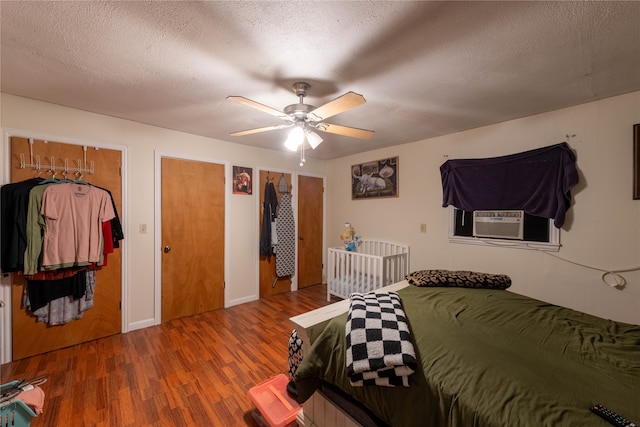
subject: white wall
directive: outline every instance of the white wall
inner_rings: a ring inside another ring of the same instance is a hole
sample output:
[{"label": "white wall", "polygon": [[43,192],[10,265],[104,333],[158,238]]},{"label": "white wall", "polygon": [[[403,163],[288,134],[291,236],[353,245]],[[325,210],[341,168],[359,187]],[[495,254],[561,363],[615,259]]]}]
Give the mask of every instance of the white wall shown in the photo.
[{"label": "white wall", "polygon": [[[512,291],[607,318],[640,324],[640,271],[622,273],[628,285],[622,290],[609,287],[601,281],[601,272],[566,262],[539,251],[448,243],[448,208],[442,208],[442,191],[439,167],[446,159],[500,156],[567,141],[566,135],[575,135],[567,140],[577,156],[581,182],[573,189],[573,203],[561,232],[561,250],[554,254],[571,261],[607,270],[623,269],[640,266],[640,200],[632,200],[632,125],[640,122],[640,91],[591,103],[472,130],[329,161],[327,174],[328,246],[338,245],[344,221],[349,220],[359,235],[409,243],[411,247],[411,269],[464,269],[507,274],[513,279]],[[352,201],[350,191],[350,165],[399,155],[399,198]],[[421,223],[427,224],[427,234],[419,233]]]},{"label": "white wall", "polygon": [[[128,273],[128,327],[135,328],[153,323],[154,309],[154,252],[159,250],[154,241],[154,170],[155,152],[192,158],[213,159],[233,165],[253,167],[256,178],[258,168],[324,176],[325,162],[308,159],[303,169],[299,167],[297,154],[255,148],[174,131],[5,94],[1,94],[1,123],[2,129],[21,130],[50,136],[51,140],[66,142],[86,141],[89,145],[93,142],[111,146],[126,146],[128,160],[126,169],[125,212],[121,213],[124,223]],[[254,183],[253,196],[231,195],[228,209],[230,222],[228,263],[229,276],[225,277],[227,289],[227,305],[258,299],[258,229],[259,216],[257,199],[263,188],[260,183]],[[8,182],[8,158],[0,161],[2,184]],[[148,224],[148,234],[139,234],[139,224]],[[4,140],[3,155],[9,154]]]},{"label": "white wall", "polygon": [[[410,243],[412,270],[430,268],[468,269],[509,274],[513,280],[513,291],[608,318],[640,324],[640,272],[623,273],[628,285],[622,290],[609,288],[600,281],[600,272],[564,262],[542,252],[451,244],[447,239],[448,209],[441,208],[442,194],[439,167],[446,159],[498,156],[558,143],[575,134],[568,142],[576,153],[581,182],[573,191],[574,201],[561,234],[562,249],[556,255],[580,263],[606,269],[620,269],[640,265],[640,201],[632,199],[632,125],[640,122],[640,92],[473,130],[324,162],[309,159],[303,170],[299,170],[295,155],[243,146],[77,110],[0,93],[0,125],[5,129],[17,129],[75,140],[126,146],[128,155],[125,224],[128,271],[129,326],[148,324],[154,313],[154,220],[154,151],[226,161],[233,165],[260,167],[286,171],[326,175],[327,244],[337,246],[345,219],[351,221],[360,235]],[[231,196],[230,206],[228,304],[257,298],[258,263],[249,262],[257,252],[258,214],[256,199],[261,189],[255,185],[253,196]],[[400,197],[391,199],[351,201],[350,193],[350,165],[392,156],[400,156]],[[7,183],[9,158],[0,162],[2,183]],[[148,234],[138,234],[139,224],[148,224]],[[427,234],[419,233],[419,223],[427,223]],[[1,153],[7,154],[6,144]]]}]

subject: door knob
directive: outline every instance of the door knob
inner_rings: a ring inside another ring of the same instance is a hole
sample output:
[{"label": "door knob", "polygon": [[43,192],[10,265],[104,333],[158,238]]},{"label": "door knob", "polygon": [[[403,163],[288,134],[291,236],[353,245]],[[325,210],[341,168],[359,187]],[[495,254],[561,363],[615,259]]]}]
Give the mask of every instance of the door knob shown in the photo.
[{"label": "door knob", "polygon": [[299,236],[299,240],[304,240],[304,236],[300,235],[302,236]]},{"label": "door knob", "polygon": [[164,246],[163,250],[165,254],[166,253],[167,253],[171,251],[171,247],[169,246]]}]

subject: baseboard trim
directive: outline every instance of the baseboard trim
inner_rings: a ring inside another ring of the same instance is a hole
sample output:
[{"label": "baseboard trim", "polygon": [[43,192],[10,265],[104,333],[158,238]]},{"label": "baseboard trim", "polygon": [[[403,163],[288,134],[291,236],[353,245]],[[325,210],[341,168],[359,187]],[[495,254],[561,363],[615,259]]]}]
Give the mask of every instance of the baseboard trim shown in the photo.
[{"label": "baseboard trim", "polygon": [[234,306],[258,300],[260,296],[254,295],[251,296],[249,296],[232,300],[231,299],[225,307],[226,308]]},{"label": "baseboard trim", "polygon": [[129,323],[128,332],[135,331],[133,330],[143,329],[152,326],[156,325],[155,320],[156,319],[150,318],[152,319],[147,319],[140,321]]}]

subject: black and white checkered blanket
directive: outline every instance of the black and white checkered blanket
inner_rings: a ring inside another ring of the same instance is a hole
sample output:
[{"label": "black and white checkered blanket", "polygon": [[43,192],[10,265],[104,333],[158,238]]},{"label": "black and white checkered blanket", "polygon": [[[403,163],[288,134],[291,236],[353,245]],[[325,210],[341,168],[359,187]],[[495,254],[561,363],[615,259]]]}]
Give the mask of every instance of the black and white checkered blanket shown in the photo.
[{"label": "black and white checkered blanket", "polygon": [[417,364],[408,326],[400,298],[395,291],[377,293],[354,293],[350,295],[350,306],[346,326],[346,354],[347,372],[351,385],[356,386],[368,385],[395,386],[409,386],[408,377],[415,371]]}]

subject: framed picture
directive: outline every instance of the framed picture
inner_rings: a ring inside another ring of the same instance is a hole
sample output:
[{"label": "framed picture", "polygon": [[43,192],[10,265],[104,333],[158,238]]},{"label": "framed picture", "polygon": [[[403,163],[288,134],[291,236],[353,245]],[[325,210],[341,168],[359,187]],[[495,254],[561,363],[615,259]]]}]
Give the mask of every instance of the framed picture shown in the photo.
[{"label": "framed picture", "polygon": [[633,200],[640,200],[640,124],[635,124],[633,127]]},{"label": "framed picture", "polygon": [[233,194],[250,195],[252,194],[252,168],[249,167],[233,166]]},{"label": "framed picture", "polygon": [[351,167],[351,176],[352,200],[392,197],[398,197],[398,176],[399,168],[398,157],[394,157],[353,165]]}]

